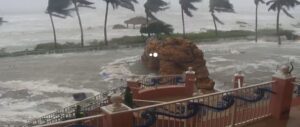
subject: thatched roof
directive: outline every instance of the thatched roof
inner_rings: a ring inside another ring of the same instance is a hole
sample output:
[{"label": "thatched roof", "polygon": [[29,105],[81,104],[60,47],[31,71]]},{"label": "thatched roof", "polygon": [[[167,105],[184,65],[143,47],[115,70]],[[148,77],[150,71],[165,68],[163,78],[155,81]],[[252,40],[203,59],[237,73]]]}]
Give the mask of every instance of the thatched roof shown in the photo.
[{"label": "thatched roof", "polygon": [[125,24],[129,24],[138,25],[142,24],[140,25],[145,24],[146,24],[146,18],[141,16],[136,16],[138,17],[134,17],[124,21]]}]

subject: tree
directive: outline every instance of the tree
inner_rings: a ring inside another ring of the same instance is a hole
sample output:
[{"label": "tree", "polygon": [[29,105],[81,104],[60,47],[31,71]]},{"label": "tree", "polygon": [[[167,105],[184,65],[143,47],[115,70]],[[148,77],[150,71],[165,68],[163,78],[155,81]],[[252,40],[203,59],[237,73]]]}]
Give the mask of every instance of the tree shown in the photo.
[{"label": "tree", "polygon": [[72,2],[75,8],[76,14],[78,18],[78,22],[80,27],[81,37],[81,47],[84,47],[84,34],[82,24],[80,15],[78,7],[83,7],[94,8],[89,5],[95,4],[86,0],[72,0]]},{"label": "tree", "polygon": [[133,3],[138,3],[137,0],[104,0],[106,3],[105,21],[104,26],[104,37],[105,45],[108,45],[107,34],[107,19],[108,15],[109,5],[110,4],[112,5],[113,9],[117,9],[120,6],[127,9],[134,11],[135,11]]},{"label": "tree", "polygon": [[53,31],[54,41],[54,47],[56,50],[57,46],[57,41],[55,27],[53,19],[53,16],[60,18],[67,18],[65,17],[70,16],[70,10],[67,8],[70,6],[71,2],[70,0],[48,0],[48,6],[46,12],[46,13],[50,15],[49,16],[51,21]]},{"label": "tree", "polygon": [[141,34],[146,33],[150,33],[150,34],[152,33],[156,35],[157,37],[161,34],[163,33],[167,35],[170,35],[174,30],[172,26],[172,25],[164,23],[165,22],[159,21],[155,21],[157,22],[153,22],[148,25],[149,26],[141,27],[140,32]]},{"label": "tree", "polygon": [[270,5],[270,6],[268,10],[268,11],[272,10],[273,11],[277,11],[276,29],[276,31],[278,39],[278,44],[281,45],[281,39],[280,37],[279,26],[280,12],[283,11],[288,17],[293,18],[295,18],[287,11],[291,8],[294,8],[295,6],[300,4],[300,2],[297,0],[270,0],[265,4]]},{"label": "tree", "polygon": [[126,87],[125,93],[124,96],[124,104],[128,106],[129,107],[133,108],[133,99],[131,91],[129,87]]},{"label": "tree", "polygon": [[258,38],[258,9],[259,3],[265,4],[263,3],[265,3],[264,0],[254,0],[255,6],[256,4],[255,17],[255,42],[257,42]]},{"label": "tree", "polygon": [[[144,5],[146,16],[146,28],[148,28],[149,23],[150,25],[149,21],[149,17],[150,18],[154,20],[158,20],[154,15],[153,13],[156,13],[160,11],[163,11],[169,8],[168,5],[169,4],[162,0],[147,0],[145,4]],[[148,37],[150,37],[150,33],[148,31]]]},{"label": "tree", "polygon": [[215,15],[215,12],[234,12],[233,5],[228,1],[230,0],[210,0],[209,6],[209,10],[213,19],[215,29],[215,33],[217,37],[218,35],[218,31],[216,22],[220,23],[221,25],[225,24]]},{"label": "tree", "polygon": [[191,10],[197,10],[197,8],[192,4],[196,2],[201,2],[201,0],[180,0],[179,2],[181,6],[182,23],[183,29],[183,36],[185,36],[185,25],[184,14],[185,14],[190,17],[194,17],[193,16],[191,12]]}]

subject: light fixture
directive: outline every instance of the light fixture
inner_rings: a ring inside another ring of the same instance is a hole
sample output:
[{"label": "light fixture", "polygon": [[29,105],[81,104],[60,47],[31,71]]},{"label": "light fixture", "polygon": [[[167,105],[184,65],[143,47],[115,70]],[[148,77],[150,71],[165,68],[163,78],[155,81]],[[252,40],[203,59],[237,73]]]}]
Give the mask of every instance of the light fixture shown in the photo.
[{"label": "light fixture", "polygon": [[158,57],[158,53],[156,52],[154,52],[153,55],[153,57]]},{"label": "light fixture", "polygon": [[154,55],[151,53],[148,55],[151,57]]}]

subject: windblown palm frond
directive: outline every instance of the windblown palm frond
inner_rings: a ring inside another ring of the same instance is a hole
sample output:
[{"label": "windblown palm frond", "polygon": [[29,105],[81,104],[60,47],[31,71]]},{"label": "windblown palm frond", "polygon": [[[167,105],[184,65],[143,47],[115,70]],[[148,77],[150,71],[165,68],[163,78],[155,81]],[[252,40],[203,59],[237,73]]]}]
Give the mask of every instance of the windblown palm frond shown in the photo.
[{"label": "windblown palm frond", "polygon": [[273,10],[271,11],[276,11],[280,9],[281,10],[289,17],[291,18],[295,18],[287,11],[291,8],[293,8],[297,5],[300,5],[300,2],[297,0],[271,0],[269,1],[265,4],[270,5],[268,10],[270,11]]},{"label": "windblown palm frond", "polygon": [[50,13],[54,16],[61,18],[64,18],[68,16],[72,16],[69,14],[71,13],[69,8],[71,4],[72,4],[70,0],[48,0],[48,5],[46,13]]},{"label": "windblown palm frond", "polygon": [[197,10],[197,8],[192,4],[196,2],[200,2],[203,0],[180,0],[180,4],[182,8],[184,13],[189,16],[192,17],[193,16],[191,12],[191,10]]},{"label": "windblown palm frond", "polygon": [[266,2],[263,0],[254,0],[255,5],[258,5],[260,3],[264,4]]},{"label": "windblown palm frond", "polygon": [[96,8],[90,5],[93,5],[95,3],[85,0],[72,0],[75,1],[78,5],[76,6],[81,7],[89,8],[94,9]]},{"label": "windblown palm frond", "polygon": [[135,9],[133,4],[135,3],[139,3],[138,2],[137,0],[103,0],[106,2],[110,3],[112,5],[113,9],[116,9],[120,6],[127,9],[134,11]]},{"label": "windblown palm frond", "polygon": [[230,0],[210,0],[210,2],[209,6],[210,10],[208,11],[213,12],[215,11],[220,12],[234,12],[233,5],[228,1]]},{"label": "windblown palm frond", "polygon": [[163,11],[169,8],[168,5],[169,4],[162,0],[146,0],[148,1],[144,4],[145,12],[150,18],[154,19],[158,20],[157,19],[154,15],[153,13],[156,13],[160,11]]}]

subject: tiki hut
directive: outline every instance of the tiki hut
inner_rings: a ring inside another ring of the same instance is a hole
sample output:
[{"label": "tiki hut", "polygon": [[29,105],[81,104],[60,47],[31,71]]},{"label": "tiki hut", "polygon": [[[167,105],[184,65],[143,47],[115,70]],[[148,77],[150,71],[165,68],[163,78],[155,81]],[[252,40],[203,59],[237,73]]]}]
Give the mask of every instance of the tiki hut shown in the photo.
[{"label": "tiki hut", "polygon": [[134,17],[123,22],[127,25],[127,27],[128,29],[128,25],[133,25],[134,30],[135,28],[135,26],[138,25],[143,25],[147,23],[147,22],[146,18],[141,16],[136,16],[138,17]]}]

